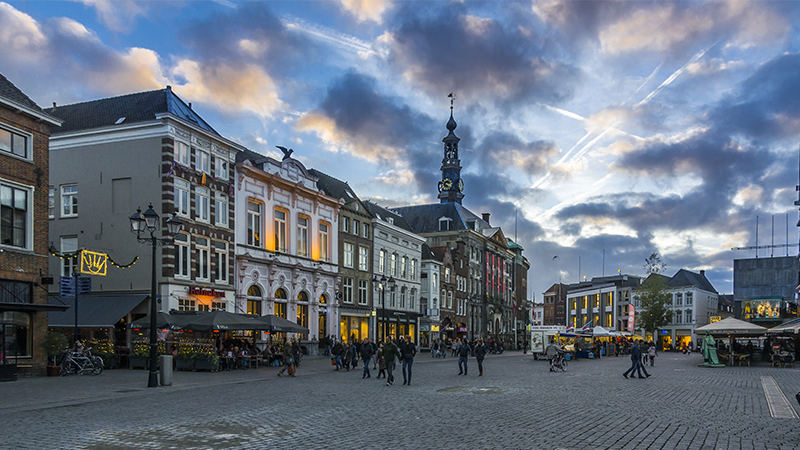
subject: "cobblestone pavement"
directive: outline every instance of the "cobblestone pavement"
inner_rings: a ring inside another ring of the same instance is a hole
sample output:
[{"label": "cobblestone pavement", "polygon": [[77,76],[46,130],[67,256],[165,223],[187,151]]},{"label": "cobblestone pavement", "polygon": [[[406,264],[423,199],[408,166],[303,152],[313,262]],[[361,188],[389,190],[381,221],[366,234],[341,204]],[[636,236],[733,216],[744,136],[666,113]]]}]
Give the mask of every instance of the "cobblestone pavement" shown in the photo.
[{"label": "cobblestone pavement", "polygon": [[797,411],[794,394],[800,390],[800,369],[760,367],[699,368],[700,355],[660,353],[648,379],[625,379],[620,375],[630,365],[627,357],[572,361],[565,373],[549,373],[547,363],[515,351],[502,355],[486,357],[485,376],[479,378],[474,358],[470,360],[469,376],[457,376],[457,358],[435,359],[424,353],[415,360],[412,386],[403,386],[399,367],[395,373],[398,380],[392,387],[375,378],[361,380],[361,368],[334,373],[327,358],[306,358],[298,369],[298,378],[276,377],[277,367],[217,373],[174,372],[173,386],[147,389],[147,372],[123,369],[105,372],[98,377],[28,378],[0,385],[0,447],[12,449],[214,449],[414,448],[517,449],[800,449],[798,419],[773,419],[762,387],[761,376],[772,377]]}]

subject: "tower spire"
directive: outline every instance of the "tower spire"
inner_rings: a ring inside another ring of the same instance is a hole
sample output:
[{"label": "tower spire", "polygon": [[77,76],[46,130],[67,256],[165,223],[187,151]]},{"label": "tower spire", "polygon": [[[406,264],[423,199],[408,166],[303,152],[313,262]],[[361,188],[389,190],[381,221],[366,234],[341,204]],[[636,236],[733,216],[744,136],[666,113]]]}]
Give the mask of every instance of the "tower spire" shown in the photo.
[{"label": "tower spire", "polygon": [[443,138],[444,148],[444,155],[441,168],[442,174],[442,180],[438,185],[440,203],[461,203],[463,196],[464,183],[460,176],[461,167],[458,152],[458,144],[460,139],[454,134],[457,124],[453,116],[455,94],[451,92],[447,97],[450,98],[450,117],[446,125],[449,132],[447,136]]}]

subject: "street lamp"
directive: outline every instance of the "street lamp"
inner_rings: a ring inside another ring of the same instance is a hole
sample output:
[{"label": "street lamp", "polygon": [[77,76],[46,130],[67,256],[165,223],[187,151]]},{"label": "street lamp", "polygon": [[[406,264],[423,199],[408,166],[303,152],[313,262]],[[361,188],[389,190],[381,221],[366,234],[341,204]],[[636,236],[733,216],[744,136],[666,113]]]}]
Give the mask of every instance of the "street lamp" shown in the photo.
[{"label": "street lamp", "polygon": [[372,280],[375,291],[376,290],[380,289],[381,293],[382,307],[383,327],[383,341],[386,342],[386,333],[387,323],[385,305],[385,293],[387,288],[393,291],[395,289],[396,283],[395,279],[391,276],[387,279],[384,274],[379,280],[375,275]]},{"label": "street lamp", "polygon": [[[143,214],[141,208],[137,208],[137,212],[130,217],[131,231],[137,235],[138,242],[152,244],[151,286],[150,319],[150,365],[148,387],[158,387],[157,356],[157,339],[156,328],[157,324],[156,317],[157,313],[156,298],[157,293],[156,280],[156,248],[159,244],[163,246],[172,244],[174,241],[173,237],[181,230],[183,224],[173,211],[173,216],[166,221],[169,238],[155,238],[155,232],[160,226],[160,216],[153,210],[152,202]],[[149,231],[149,237],[141,235]]]}]

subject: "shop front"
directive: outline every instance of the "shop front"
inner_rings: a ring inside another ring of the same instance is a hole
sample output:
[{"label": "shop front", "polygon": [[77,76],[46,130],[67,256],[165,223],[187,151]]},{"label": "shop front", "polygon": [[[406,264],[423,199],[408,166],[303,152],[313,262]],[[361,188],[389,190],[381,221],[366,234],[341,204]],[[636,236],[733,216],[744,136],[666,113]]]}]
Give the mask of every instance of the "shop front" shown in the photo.
[{"label": "shop front", "polygon": [[236,313],[244,313],[247,311],[237,311],[235,305],[235,291],[231,289],[209,288],[201,286],[190,286],[164,285],[161,297],[169,299],[166,303],[166,309],[163,303],[161,310],[167,312],[171,310],[184,311],[226,311]]},{"label": "shop front", "polygon": [[370,321],[371,313],[367,310],[360,310],[349,308],[340,308],[340,338],[342,342],[353,342],[356,340],[364,340],[371,337],[370,331]]},{"label": "shop front", "polygon": [[468,330],[467,326],[463,323],[457,323],[455,327],[455,330],[457,338],[461,339],[462,338],[467,338],[468,336]]}]

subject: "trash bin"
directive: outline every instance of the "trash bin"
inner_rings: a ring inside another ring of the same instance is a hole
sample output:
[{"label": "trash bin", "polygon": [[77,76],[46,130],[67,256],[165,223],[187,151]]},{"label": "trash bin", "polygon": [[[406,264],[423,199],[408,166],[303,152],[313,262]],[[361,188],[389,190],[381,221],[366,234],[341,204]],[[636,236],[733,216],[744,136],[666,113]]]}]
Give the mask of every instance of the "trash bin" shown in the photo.
[{"label": "trash bin", "polygon": [[160,355],[160,378],[161,386],[171,386],[172,382],[172,377],[173,359],[172,355]]}]

